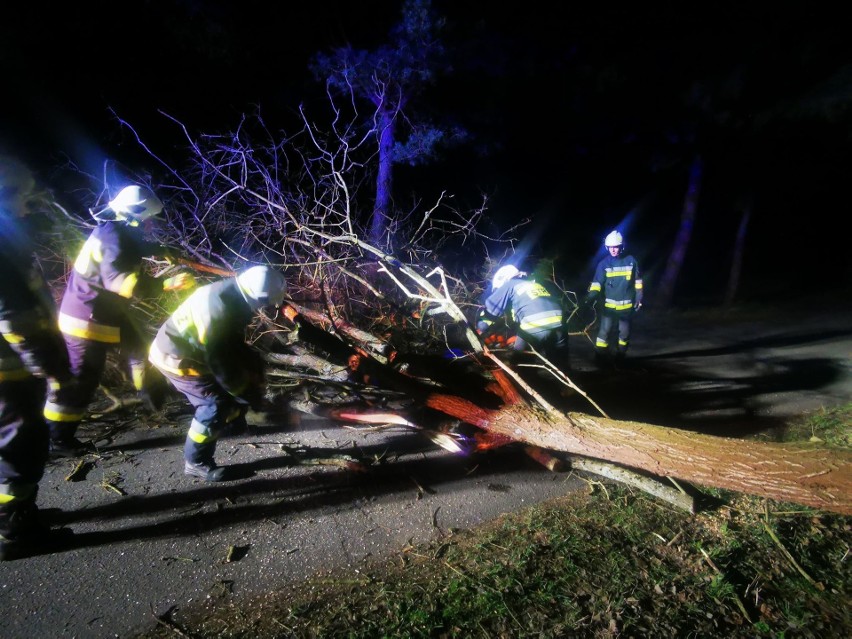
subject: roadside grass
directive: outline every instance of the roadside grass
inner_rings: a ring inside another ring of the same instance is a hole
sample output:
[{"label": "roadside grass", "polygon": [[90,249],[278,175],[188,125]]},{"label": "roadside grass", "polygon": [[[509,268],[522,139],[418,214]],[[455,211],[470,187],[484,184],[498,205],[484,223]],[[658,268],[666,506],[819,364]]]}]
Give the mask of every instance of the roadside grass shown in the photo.
[{"label": "roadside grass", "polygon": [[[357,571],[320,574],[303,583],[259,597],[180,612],[180,618],[161,618],[157,627],[141,637],[281,638],[288,637],[719,637],[816,638],[852,636],[852,607],[850,603],[852,518],[789,504],[723,491],[705,490],[714,505],[694,516],[619,484],[587,478],[588,490],[507,515],[474,530],[453,532],[431,544],[408,548],[389,561],[367,565]],[[852,403],[835,409],[821,411],[791,423],[782,436],[786,441],[817,439],[830,445],[849,448]]]}]

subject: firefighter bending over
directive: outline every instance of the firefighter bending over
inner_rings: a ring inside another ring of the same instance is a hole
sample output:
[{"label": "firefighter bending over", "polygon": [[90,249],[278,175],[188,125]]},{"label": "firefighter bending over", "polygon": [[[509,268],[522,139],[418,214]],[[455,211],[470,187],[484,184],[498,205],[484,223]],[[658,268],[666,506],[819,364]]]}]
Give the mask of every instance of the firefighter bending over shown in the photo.
[{"label": "firefighter bending over", "polygon": [[531,346],[563,372],[570,371],[569,345],[561,299],[551,289],[512,265],[506,265],[497,270],[492,280],[492,289],[484,301],[484,306],[477,323],[477,331],[486,338],[490,330],[495,330],[503,321],[514,333],[513,351],[517,352],[528,351]]},{"label": "firefighter bending over", "polygon": [[228,429],[245,420],[248,408],[259,410],[263,405],[265,389],[265,369],[261,354],[245,342],[246,330],[257,312],[266,307],[277,307],[282,304],[286,291],[285,277],[278,271],[266,266],[254,266],[233,277],[200,287],[189,296],[160,328],[150,348],[149,361],[159,369],[174,388],[183,394],[195,409],[184,447],[185,474],[213,482],[226,480],[226,468],[216,465],[214,458],[218,438]]}]

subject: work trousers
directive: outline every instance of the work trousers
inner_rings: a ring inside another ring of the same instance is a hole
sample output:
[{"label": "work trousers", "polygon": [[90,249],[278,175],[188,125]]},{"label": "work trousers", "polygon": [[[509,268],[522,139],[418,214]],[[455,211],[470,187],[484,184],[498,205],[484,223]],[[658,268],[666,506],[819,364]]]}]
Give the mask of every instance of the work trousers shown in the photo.
[{"label": "work trousers", "polygon": [[5,504],[11,504],[18,500],[27,501],[33,500],[44,471],[48,456],[48,431],[42,414],[46,393],[46,381],[29,375],[20,380],[0,382],[0,509]]},{"label": "work trousers", "polygon": [[617,326],[618,340],[616,344],[616,356],[623,357],[627,354],[630,339],[632,318],[633,312],[626,313],[612,314],[605,311],[601,318],[599,329],[595,344],[597,354],[603,356],[608,353],[610,346],[609,336]]},{"label": "work trousers", "polygon": [[532,346],[538,352],[563,372],[571,371],[569,341],[567,331],[564,326],[555,328],[531,334],[521,330],[517,332],[513,346],[513,350],[517,352],[526,351]]},{"label": "work trousers", "polygon": [[[51,440],[58,441],[73,438],[100,384],[106,365],[108,354],[120,345],[63,334],[69,357],[71,370],[76,383],[73,395],[49,404],[45,411]],[[120,346],[129,367],[134,386],[138,392],[142,389],[144,373],[149,366],[147,362],[143,344],[139,344],[134,340],[126,345],[123,342]]]},{"label": "work trousers", "polygon": [[172,386],[186,397],[195,410],[186,439],[184,447],[184,457],[186,461],[195,464],[213,464],[217,441],[227,430],[245,427],[245,416],[248,410],[248,405],[239,402],[218,383],[214,377],[209,375],[197,376],[177,376],[165,371],[161,371]]}]

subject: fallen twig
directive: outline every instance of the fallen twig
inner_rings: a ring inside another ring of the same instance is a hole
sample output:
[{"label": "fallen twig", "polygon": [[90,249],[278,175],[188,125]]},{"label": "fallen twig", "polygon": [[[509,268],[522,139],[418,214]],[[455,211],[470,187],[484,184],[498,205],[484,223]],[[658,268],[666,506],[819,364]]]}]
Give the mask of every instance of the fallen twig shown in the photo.
[{"label": "fallen twig", "polygon": [[[731,594],[738,608],[745,618],[750,624],[753,623],[741,599],[736,593],[732,591]],[[715,564],[711,559],[708,554],[703,548],[699,548],[699,549],[709,566],[718,574],[724,578],[724,574]]]},{"label": "fallen twig", "polygon": [[799,564],[788,550],[784,546],[772,530],[765,521],[761,521],[762,525],[771,538],[777,545],[785,556],[791,563],[796,570],[810,583],[819,590],[823,591],[825,587],[822,583],[816,581],[808,574],[804,570]]}]

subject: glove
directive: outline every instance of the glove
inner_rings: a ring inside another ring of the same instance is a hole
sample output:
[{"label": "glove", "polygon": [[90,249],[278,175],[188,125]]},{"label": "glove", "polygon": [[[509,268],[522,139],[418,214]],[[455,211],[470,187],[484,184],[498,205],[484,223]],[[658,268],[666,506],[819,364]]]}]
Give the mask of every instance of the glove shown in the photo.
[{"label": "glove", "polygon": [[185,290],[193,287],[196,285],[196,281],[193,275],[189,273],[180,273],[176,275],[168,278],[163,281],[163,291],[174,291]]}]

